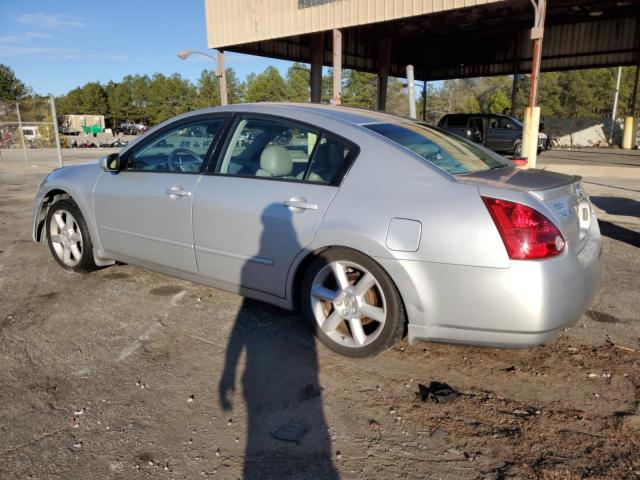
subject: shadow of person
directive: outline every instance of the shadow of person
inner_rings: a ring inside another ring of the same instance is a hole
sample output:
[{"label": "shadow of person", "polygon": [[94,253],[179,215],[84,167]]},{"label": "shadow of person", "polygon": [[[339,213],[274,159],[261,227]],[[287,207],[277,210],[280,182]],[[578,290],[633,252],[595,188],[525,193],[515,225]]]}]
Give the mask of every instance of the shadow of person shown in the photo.
[{"label": "shadow of person", "polygon": [[[247,412],[244,469],[244,479],[270,479],[309,478],[328,479],[339,478],[331,459],[331,442],[323,411],[321,390],[318,378],[318,361],[312,330],[296,315],[262,303],[245,299],[237,315],[227,348],[224,368],[219,385],[219,402],[224,411],[232,410],[231,396],[234,390],[242,352],[246,355],[241,379],[242,390]],[[262,212],[263,229],[256,258],[274,259],[275,238],[296,238],[289,209],[281,204],[272,204]],[[256,269],[271,267],[248,261],[242,270],[242,285],[253,283],[248,276],[257,274]]]}]

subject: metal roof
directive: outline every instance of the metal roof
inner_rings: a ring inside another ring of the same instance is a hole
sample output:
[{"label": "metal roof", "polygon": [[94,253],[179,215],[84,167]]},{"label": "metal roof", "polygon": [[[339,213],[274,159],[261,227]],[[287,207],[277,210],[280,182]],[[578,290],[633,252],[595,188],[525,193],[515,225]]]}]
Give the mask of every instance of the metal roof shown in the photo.
[{"label": "metal roof", "polygon": [[[341,28],[343,40],[343,68],[378,73],[377,45],[381,38],[391,38],[391,56],[390,75],[404,77],[406,64],[414,65],[416,79],[431,80],[511,74],[515,71],[529,72],[531,62],[531,44],[528,34],[533,22],[533,12],[529,0],[480,1],[451,0],[205,0],[209,45],[227,50],[309,63],[311,55],[311,32]],[[640,60],[640,0],[553,0],[548,3],[541,69],[545,71],[638,64]],[[323,65],[330,66],[332,48],[330,35],[324,35]]]},{"label": "metal roof", "polygon": [[209,48],[216,48],[315,32],[395,20],[414,16],[503,1],[504,0],[205,0],[205,8],[208,43]]}]

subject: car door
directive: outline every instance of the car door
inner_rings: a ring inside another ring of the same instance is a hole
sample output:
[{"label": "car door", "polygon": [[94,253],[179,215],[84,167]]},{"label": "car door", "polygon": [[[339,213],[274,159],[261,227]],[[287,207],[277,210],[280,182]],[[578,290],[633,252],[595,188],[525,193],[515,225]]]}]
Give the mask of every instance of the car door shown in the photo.
[{"label": "car door", "polygon": [[337,190],[341,176],[357,152],[356,147],[329,134],[324,134],[317,129],[276,117],[241,115],[237,119],[214,171],[202,178],[194,199],[193,214],[195,251],[200,274],[228,284],[284,297],[287,274],[292,261],[313,239],[323,216]]},{"label": "car door", "polygon": [[94,189],[94,210],[99,237],[103,248],[117,258],[131,258],[187,272],[197,272],[193,241],[191,214],[193,197],[208,157],[223,124],[225,117],[208,115],[181,121],[170,125],[127,153],[121,160],[124,165],[121,171],[114,173],[105,172],[100,177]]},{"label": "car door", "polygon": [[467,132],[467,138],[475,143],[484,144],[485,136],[484,126],[484,122],[482,117],[470,117],[468,123]]},{"label": "car door", "polygon": [[501,124],[499,117],[492,116],[487,118],[487,134],[485,144],[486,147],[490,149],[495,151],[499,151],[503,148],[504,144],[504,128]]},{"label": "car door", "polygon": [[497,116],[489,118],[489,125],[487,131],[487,141],[486,146],[495,151],[504,152],[512,150],[514,142],[518,136],[518,130],[516,125],[512,123],[508,117],[504,116]]}]

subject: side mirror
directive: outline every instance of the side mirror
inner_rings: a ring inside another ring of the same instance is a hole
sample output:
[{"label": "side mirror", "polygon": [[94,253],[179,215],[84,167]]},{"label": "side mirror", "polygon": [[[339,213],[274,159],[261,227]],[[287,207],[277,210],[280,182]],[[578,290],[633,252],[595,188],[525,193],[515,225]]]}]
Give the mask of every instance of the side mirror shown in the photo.
[{"label": "side mirror", "polygon": [[120,162],[120,158],[118,153],[111,153],[111,154],[101,157],[99,162],[101,167],[104,171],[113,172],[119,172],[121,168]]}]

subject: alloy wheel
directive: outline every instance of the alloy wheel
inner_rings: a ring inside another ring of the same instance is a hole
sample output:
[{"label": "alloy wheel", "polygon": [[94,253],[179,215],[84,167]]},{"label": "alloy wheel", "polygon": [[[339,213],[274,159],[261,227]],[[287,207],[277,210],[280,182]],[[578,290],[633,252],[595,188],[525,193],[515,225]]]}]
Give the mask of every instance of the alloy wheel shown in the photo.
[{"label": "alloy wheel", "polygon": [[51,243],[56,254],[63,264],[69,267],[74,267],[80,262],[83,249],[83,241],[80,228],[76,220],[71,213],[64,209],[60,209],[55,211],[51,218],[49,229]]},{"label": "alloy wheel", "polygon": [[312,281],[310,301],[315,320],[322,331],[332,340],[340,345],[353,348],[363,347],[373,342],[382,332],[387,316],[387,304],[381,287],[374,275],[365,268],[356,263],[348,261],[334,261],[321,268]]}]

